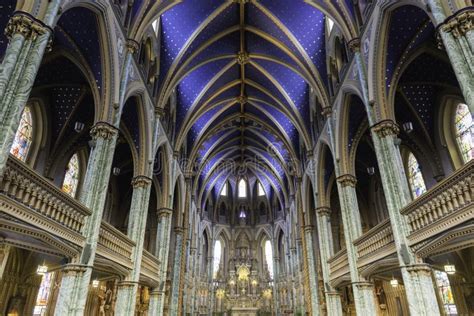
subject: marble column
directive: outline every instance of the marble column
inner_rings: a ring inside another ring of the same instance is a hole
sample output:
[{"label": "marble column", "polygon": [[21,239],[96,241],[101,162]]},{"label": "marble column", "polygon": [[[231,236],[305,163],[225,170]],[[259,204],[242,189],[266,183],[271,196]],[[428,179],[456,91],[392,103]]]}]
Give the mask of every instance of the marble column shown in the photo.
[{"label": "marble column", "polygon": [[165,298],[166,283],[168,263],[171,225],[173,210],[166,208],[162,208],[157,211],[158,219],[158,233],[156,239],[157,251],[156,255],[160,262],[160,271],[159,280],[160,284],[158,288],[154,290],[154,294],[151,298],[154,302],[150,302],[150,306],[153,305],[154,309],[149,309],[150,316],[159,316],[163,315],[164,306],[166,297]]},{"label": "marble column", "polygon": [[[274,255],[273,264],[273,273],[274,271],[273,281],[274,287],[273,291],[274,309],[275,313],[278,315],[281,313],[280,308],[279,289],[280,280],[279,269],[280,264],[279,263],[279,257],[275,256]],[[278,249],[274,243],[274,250]]]},{"label": "marble column", "polygon": [[185,229],[181,227],[174,227],[175,237],[175,254],[173,260],[172,282],[171,291],[170,315],[178,315],[178,311],[181,307],[178,305],[179,301],[181,280],[182,276],[181,272],[182,268],[181,269],[183,258],[183,241]]},{"label": "marble column", "polygon": [[330,274],[329,267],[327,263],[328,259],[334,255],[334,250],[330,220],[330,216],[331,210],[326,207],[320,207],[316,209],[317,217],[317,229],[319,236],[319,243],[322,266],[321,266],[324,283],[324,290],[326,301],[326,308],[328,316],[342,316],[342,309],[341,296],[330,284]]},{"label": "marble column", "polygon": [[357,249],[352,242],[362,235],[362,227],[355,188],[356,180],[354,176],[349,174],[345,174],[337,176],[337,184],[341,209],[345,241],[347,254],[354,298],[357,314],[362,315],[377,315],[377,311],[373,284],[366,281],[359,273],[357,265]]},{"label": "marble column", "polygon": [[314,257],[313,236],[313,225],[306,225],[303,227],[304,231],[305,240],[307,259],[307,263],[309,282],[310,288],[311,314],[314,315],[319,315],[320,311],[319,310],[318,287],[318,282],[316,264],[316,258]]},{"label": "marble column", "polygon": [[[208,272],[207,270],[208,276],[208,285],[210,290],[209,290],[207,298],[208,300],[207,304],[208,302],[209,315],[212,315],[213,310],[214,306],[214,301],[215,295],[213,283],[213,257],[208,255],[207,260],[207,264]],[[213,253],[214,241],[213,239],[211,246],[211,254]]]},{"label": "marble column", "polygon": [[10,253],[11,249],[11,246],[9,245],[4,244],[0,245],[0,281],[3,277]]},{"label": "marble column", "polygon": [[16,131],[20,121],[22,113],[30,94],[44,54],[50,42],[55,21],[59,8],[60,0],[52,0],[48,5],[45,17],[44,22],[36,19],[30,15],[22,12],[17,12],[10,20],[5,31],[10,40],[9,44],[6,50],[4,59],[0,67],[0,175],[3,174]]},{"label": "marble column", "polygon": [[445,48],[456,76],[465,100],[471,112],[474,113],[474,76],[472,67],[474,67],[473,53],[474,39],[474,26],[473,22],[474,16],[474,12],[470,11],[460,12],[445,23],[447,17],[442,4],[441,0],[427,0],[428,5],[437,24],[439,35]]},{"label": "marble column", "polygon": [[410,313],[414,315],[436,315],[440,314],[430,268],[422,263],[421,258],[417,258],[409,246],[407,238],[409,230],[406,220],[400,212],[410,201],[411,197],[406,177],[405,170],[397,143],[398,126],[390,120],[377,121],[375,113],[368,96],[368,87],[366,79],[366,69],[360,53],[360,41],[356,39],[351,41],[349,45],[354,54],[358,69],[359,78],[363,93],[363,97],[375,150],[385,196],[396,249],[407,297]]},{"label": "marble column", "polygon": [[188,271],[189,275],[190,273],[190,278],[191,286],[192,286],[190,295],[188,296],[188,300],[187,304],[189,311],[189,312],[192,316],[194,313],[194,300],[196,296],[196,277],[195,268],[197,252],[197,248],[191,246],[190,248],[189,255],[190,263]]},{"label": "marble column", "polygon": [[127,234],[130,239],[136,243],[132,253],[133,268],[129,273],[124,282],[119,283],[119,287],[117,295],[116,310],[116,315],[132,315],[135,313],[136,299],[140,274],[144,239],[151,187],[152,180],[147,176],[138,176],[132,179],[133,190],[131,206],[129,218]]},{"label": "marble column", "polygon": [[297,238],[296,242],[297,246],[298,268],[297,267],[298,271],[297,270],[298,276],[298,284],[299,292],[298,296],[299,300],[299,308],[298,312],[304,314],[305,314],[305,307],[304,286],[304,276],[302,272],[303,260],[304,260],[302,248],[303,248],[303,242],[301,238]]}]

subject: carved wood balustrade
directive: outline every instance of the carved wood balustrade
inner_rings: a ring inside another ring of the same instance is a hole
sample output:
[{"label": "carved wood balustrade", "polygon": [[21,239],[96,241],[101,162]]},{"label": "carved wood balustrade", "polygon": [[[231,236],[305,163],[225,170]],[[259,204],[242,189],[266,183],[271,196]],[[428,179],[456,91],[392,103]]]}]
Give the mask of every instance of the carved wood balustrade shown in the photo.
[{"label": "carved wood balustrade", "polygon": [[349,274],[349,269],[347,251],[345,248],[338,252],[332,257],[328,259],[329,268],[330,272],[330,277],[331,281],[333,281],[348,274]]},{"label": "carved wood balustrade", "polygon": [[400,212],[407,217],[410,230],[409,240],[411,245],[416,244],[474,218],[474,160],[471,161],[458,170],[449,177],[440,182],[428,191],[409,204]]},{"label": "carved wood balustrade", "polygon": [[154,281],[159,281],[158,278],[160,267],[160,261],[153,255],[149,252],[145,250],[143,250],[142,260],[141,265],[141,274],[146,277]]},{"label": "carved wood balustrade", "polygon": [[395,253],[396,251],[391,225],[389,219],[386,219],[365,233],[354,242],[358,255],[358,266],[360,267],[374,262],[387,256]]},{"label": "carved wood balustrade", "polygon": [[12,156],[8,159],[6,168],[4,173],[0,180],[0,210],[16,218],[75,244],[82,247],[84,243],[84,238],[81,233],[85,222],[86,217],[90,215],[90,211],[82,204],[62,191],[50,181],[36,173],[35,171],[19,160]]},{"label": "carved wood balustrade", "polygon": [[114,227],[108,223],[104,221],[102,221],[99,234],[99,240],[97,250],[97,254],[121,264],[126,267],[130,269],[132,268],[132,264],[131,257],[133,248],[136,244],[131,240],[124,234]]}]

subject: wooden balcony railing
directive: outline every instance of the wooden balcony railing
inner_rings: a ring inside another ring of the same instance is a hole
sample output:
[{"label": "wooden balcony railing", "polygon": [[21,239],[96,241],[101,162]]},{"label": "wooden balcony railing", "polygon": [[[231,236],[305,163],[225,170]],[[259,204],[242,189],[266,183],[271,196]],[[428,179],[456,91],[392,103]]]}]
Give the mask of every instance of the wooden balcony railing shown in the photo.
[{"label": "wooden balcony railing", "polygon": [[330,273],[330,280],[334,280],[345,275],[349,273],[349,267],[348,262],[347,251],[346,249],[342,249],[333,256],[328,261]]},{"label": "wooden balcony railing", "polygon": [[410,231],[409,240],[411,245],[413,245],[464,222],[474,218],[474,160],[472,160],[449,177],[445,179],[406,206],[401,212],[407,217]]},{"label": "wooden balcony railing", "polygon": [[90,211],[83,205],[76,200],[65,193],[51,182],[37,173],[25,164],[14,157],[10,156],[3,176],[0,180],[0,207],[2,211],[14,217],[69,241],[77,245],[82,246],[84,242],[84,238],[81,233],[85,222],[86,217],[90,215]]},{"label": "wooden balcony railing", "polygon": [[131,260],[132,250],[135,245],[135,243],[131,240],[124,234],[114,227],[108,223],[104,221],[102,221],[99,234],[99,239],[97,252],[104,257],[119,263],[128,268],[132,268],[132,264]]},{"label": "wooden balcony railing", "polygon": [[158,281],[160,267],[160,263],[158,259],[148,251],[144,250],[143,252],[141,266],[141,274],[153,280]]},{"label": "wooden balcony railing", "polygon": [[354,242],[358,255],[358,267],[369,264],[385,257],[395,252],[396,250],[391,225],[389,219],[386,219],[365,233]]}]

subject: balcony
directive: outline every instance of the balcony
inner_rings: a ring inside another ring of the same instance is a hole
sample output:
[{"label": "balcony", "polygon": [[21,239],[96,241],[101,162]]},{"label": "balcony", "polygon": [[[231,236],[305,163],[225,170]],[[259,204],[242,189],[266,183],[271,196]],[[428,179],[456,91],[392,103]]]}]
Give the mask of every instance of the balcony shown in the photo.
[{"label": "balcony", "polygon": [[396,252],[396,249],[390,221],[386,219],[368,231],[356,240],[353,242],[357,250],[358,258],[358,268],[367,265],[392,254]]},{"label": "balcony", "polygon": [[330,281],[334,281],[343,277],[349,274],[349,266],[348,262],[347,251],[346,249],[343,249],[338,252],[332,257],[328,260],[330,275]]},{"label": "balcony", "polygon": [[141,265],[141,275],[153,281],[158,282],[159,280],[160,263],[158,259],[153,255],[149,252],[145,250],[143,250],[142,260]]},{"label": "balcony", "polygon": [[472,160],[449,177],[445,179],[406,206],[400,213],[406,216],[409,227],[410,233],[408,237],[410,245],[412,246],[453,228],[458,225],[470,220],[474,219],[474,204],[473,200],[474,192],[474,160]]},{"label": "balcony", "polygon": [[127,236],[111,225],[104,221],[102,221],[99,234],[99,238],[97,250],[97,254],[107,259],[111,260],[120,264],[127,268],[132,269],[132,264],[131,257],[133,248],[136,244],[131,240]]},{"label": "balcony", "polygon": [[83,205],[62,191],[50,181],[36,173],[35,171],[19,160],[11,155],[7,162],[6,169],[3,176],[0,180],[0,207],[1,211],[15,218],[63,239],[75,245],[82,247],[85,239],[81,234],[83,229],[86,217],[92,213]]}]

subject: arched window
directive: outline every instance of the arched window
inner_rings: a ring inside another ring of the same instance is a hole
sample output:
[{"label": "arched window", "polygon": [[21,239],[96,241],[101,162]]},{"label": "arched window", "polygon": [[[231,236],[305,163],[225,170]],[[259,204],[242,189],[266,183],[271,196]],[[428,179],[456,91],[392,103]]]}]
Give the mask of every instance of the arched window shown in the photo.
[{"label": "arched window", "polygon": [[29,150],[31,146],[33,134],[33,122],[32,115],[30,107],[26,106],[23,111],[21,116],[20,123],[16,132],[12,147],[11,148],[10,153],[17,158],[23,161],[26,161]]},{"label": "arched window", "polygon": [[220,195],[223,196],[227,196],[227,182],[225,182],[221,190]]},{"label": "arched window", "polygon": [[265,255],[265,261],[267,265],[270,277],[273,279],[274,272],[273,271],[273,252],[271,243],[268,239],[265,243],[264,249]]},{"label": "arched window", "polygon": [[79,160],[77,153],[72,156],[67,165],[66,171],[63,182],[62,186],[62,190],[68,194],[73,197],[75,197],[79,182],[80,173]]},{"label": "arched window", "polygon": [[222,246],[220,241],[218,240],[216,240],[214,248],[213,259],[213,276],[214,280],[217,276],[217,273],[219,268],[220,260],[221,262],[222,250]]},{"label": "arched window", "polygon": [[239,181],[238,188],[238,197],[241,198],[245,198],[247,196],[246,187],[247,187],[246,182],[244,179],[242,179]]},{"label": "arched window", "polygon": [[258,193],[257,191],[258,196],[265,196],[265,191],[261,183],[259,181],[258,183],[258,190],[257,188]]},{"label": "arched window", "polygon": [[409,183],[413,197],[416,198],[425,192],[426,192],[426,188],[419,163],[418,162],[414,155],[410,152],[408,156],[407,164],[408,172],[408,177]]},{"label": "arched window", "polygon": [[455,132],[456,140],[460,150],[464,164],[474,158],[474,126],[471,112],[466,104],[461,103],[456,107],[455,120]]}]

